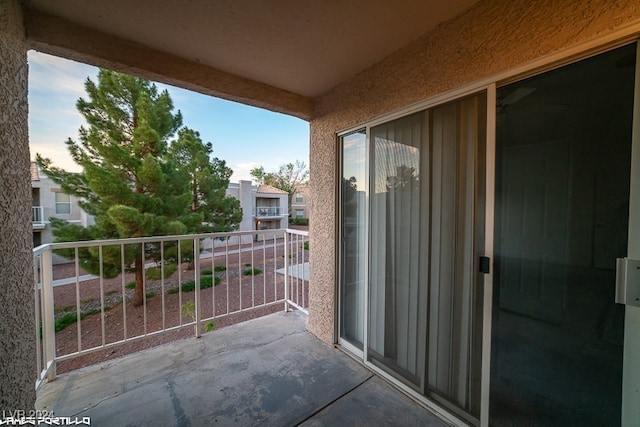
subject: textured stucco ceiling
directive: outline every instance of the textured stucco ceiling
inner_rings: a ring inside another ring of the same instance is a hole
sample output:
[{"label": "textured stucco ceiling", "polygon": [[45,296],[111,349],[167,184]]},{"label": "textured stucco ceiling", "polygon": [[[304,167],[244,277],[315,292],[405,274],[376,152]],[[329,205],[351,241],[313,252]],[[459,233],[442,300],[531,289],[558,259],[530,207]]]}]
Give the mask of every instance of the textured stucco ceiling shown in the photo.
[{"label": "textured stucco ceiling", "polygon": [[338,84],[370,66],[446,20],[450,19],[467,9],[478,0],[305,0],[95,0],[30,0],[27,5],[40,11],[104,33],[135,42],[242,77],[308,97],[318,97]]}]

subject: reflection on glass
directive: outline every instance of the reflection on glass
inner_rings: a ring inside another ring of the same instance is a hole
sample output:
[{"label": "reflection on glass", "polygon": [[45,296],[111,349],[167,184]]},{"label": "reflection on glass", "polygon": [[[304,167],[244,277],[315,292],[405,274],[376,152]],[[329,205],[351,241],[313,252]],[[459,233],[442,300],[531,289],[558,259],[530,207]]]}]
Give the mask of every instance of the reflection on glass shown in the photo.
[{"label": "reflection on glass", "polygon": [[342,170],[341,207],[342,211],[341,226],[342,239],[341,262],[340,309],[341,320],[340,325],[340,337],[361,349],[363,348],[364,331],[365,299],[365,261],[366,253],[365,242],[366,230],[365,226],[366,198],[365,170],[366,150],[366,134],[362,131],[342,137]]}]

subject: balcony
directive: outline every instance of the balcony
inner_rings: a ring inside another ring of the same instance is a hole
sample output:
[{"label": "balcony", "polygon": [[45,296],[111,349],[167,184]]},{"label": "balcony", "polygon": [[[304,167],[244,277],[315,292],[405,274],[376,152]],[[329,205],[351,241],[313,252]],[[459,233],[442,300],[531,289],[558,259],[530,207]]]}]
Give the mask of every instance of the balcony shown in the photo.
[{"label": "balcony", "polygon": [[32,225],[34,230],[40,230],[44,229],[46,225],[44,219],[43,207],[41,206],[32,206]]},{"label": "balcony", "polygon": [[[212,233],[205,234],[47,244],[34,249],[34,287],[38,375],[36,387],[54,379],[57,374],[99,361],[191,335],[199,337],[204,333],[246,320],[285,310],[296,310],[306,315],[308,304],[308,250],[304,248],[309,233],[295,230],[267,230],[256,241],[255,232]],[[69,264],[52,266],[53,253],[69,259]],[[137,275],[141,287],[137,293],[142,298],[140,306],[133,306]],[[135,266],[144,269],[144,274],[136,274]]]},{"label": "balcony", "polygon": [[[294,230],[268,230],[255,242],[252,232],[223,233],[48,244],[34,249],[34,286],[38,372],[36,383],[38,392],[37,409],[54,412],[58,417],[90,418],[93,425],[250,425],[259,424],[280,425],[315,424],[447,425],[340,351],[329,347],[305,331],[309,291],[308,232]],[[131,255],[138,252],[144,266],[144,298],[142,307],[133,307]],[[62,266],[51,265],[52,254],[64,254],[72,262]],[[82,269],[91,253],[100,273],[96,275]],[[109,271],[119,263],[119,271]]]},{"label": "balcony", "polygon": [[283,218],[288,216],[287,209],[282,209],[279,207],[256,207],[253,215],[256,219],[271,218]]},{"label": "balcony", "polygon": [[152,425],[156,426],[263,425],[287,426],[300,425],[326,425],[443,426],[448,425],[412,401],[339,350],[331,348],[305,331],[305,318],[300,312],[282,312],[241,323],[205,334],[199,339],[185,339],[61,375],[56,381],[44,385],[40,391],[36,407],[40,410],[53,411],[58,416],[77,418],[90,417],[91,425]]}]

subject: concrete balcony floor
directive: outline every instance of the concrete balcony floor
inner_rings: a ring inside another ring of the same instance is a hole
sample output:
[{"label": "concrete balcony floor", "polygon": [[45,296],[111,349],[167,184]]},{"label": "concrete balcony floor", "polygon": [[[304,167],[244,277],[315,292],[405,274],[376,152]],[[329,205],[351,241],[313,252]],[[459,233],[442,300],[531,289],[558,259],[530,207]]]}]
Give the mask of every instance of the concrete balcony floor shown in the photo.
[{"label": "concrete balcony floor", "polygon": [[248,425],[367,426],[443,426],[447,424],[402,394],[343,353],[324,344],[305,330],[305,319],[300,314],[283,312],[238,324],[205,334],[199,339],[189,338],[60,375],[55,381],[43,385],[38,395],[37,408],[54,412],[55,417],[91,417],[91,426],[171,426]]}]

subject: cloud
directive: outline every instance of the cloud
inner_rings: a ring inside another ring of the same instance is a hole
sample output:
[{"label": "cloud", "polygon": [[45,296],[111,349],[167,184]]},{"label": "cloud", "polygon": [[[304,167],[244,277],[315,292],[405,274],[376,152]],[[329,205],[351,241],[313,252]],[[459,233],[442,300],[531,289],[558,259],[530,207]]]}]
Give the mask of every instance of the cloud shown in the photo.
[{"label": "cloud", "polygon": [[231,177],[230,182],[237,182],[241,180],[251,180],[252,178],[250,174],[250,170],[261,165],[256,162],[245,162],[243,163],[236,163],[230,166],[233,171],[233,175]]},{"label": "cloud", "polygon": [[77,99],[86,95],[84,88],[84,83],[88,76],[95,80],[98,72],[98,68],[33,51],[29,51],[28,55],[30,76],[29,81],[29,131],[30,147],[32,158],[38,153],[53,160],[54,165],[70,170],[78,167],[72,162],[64,143],[69,137],[76,138],[80,126],[84,124],[84,119],[76,109]]},{"label": "cloud", "polygon": [[29,73],[30,73],[29,82],[29,91],[44,91],[50,94],[57,94],[65,98],[76,98],[85,95],[84,84],[88,77],[95,81],[98,72],[98,68],[92,66],[69,60],[62,59],[57,57],[34,51],[28,51]]},{"label": "cloud", "polygon": [[36,153],[40,155],[45,158],[55,159],[53,166],[59,167],[69,172],[80,172],[81,168],[74,162],[66,150],[61,150],[60,147],[44,146],[40,146],[37,151],[31,151],[31,160],[35,160],[36,156]]}]

